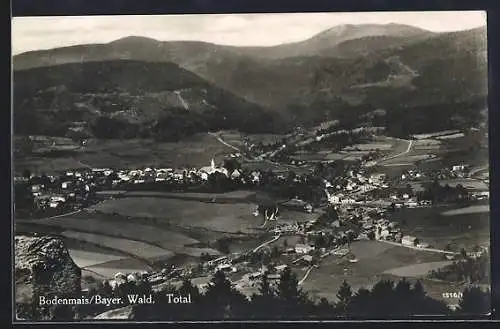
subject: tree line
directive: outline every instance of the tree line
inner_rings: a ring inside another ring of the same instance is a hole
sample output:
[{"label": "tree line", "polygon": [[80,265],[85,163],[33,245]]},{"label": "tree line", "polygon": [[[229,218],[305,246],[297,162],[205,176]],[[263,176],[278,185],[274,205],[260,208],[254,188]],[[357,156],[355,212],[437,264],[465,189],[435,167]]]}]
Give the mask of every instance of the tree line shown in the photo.
[{"label": "tree line", "polygon": [[453,282],[470,282],[476,284],[490,284],[490,259],[488,254],[484,254],[476,259],[468,257],[464,260],[456,261],[451,264],[446,266],[442,269],[432,270],[429,275],[430,278]]},{"label": "tree line", "polygon": [[466,189],[461,184],[457,184],[457,186],[453,187],[447,184],[443,186],[436,178],[432,183],[425,186],[423,191],[417,193],[417,200],[429,200],[435,204],[439,203],[456,202],[463,202],[467,201],[468,197],[468,193]]},{"label": "tree line", "polygon": [[[179,287],[170,285],[160,291],[155,291],[146,279],[126,282],[113,289],[106,281],[88,292],[88,296],[98,294],[104,297],[121,297],[126,303],[120,307],[128,305],[128,295],[153,295],[154,304],[134,305],[135,320],[144,321],[221,320],[225,319],[238,320],[251,319],[258,320],[297,319],[376,318],[405,319],[420,315],[436,315],[461,316],[465,314],[478,315],[488,313],[490,305],[490,292],[476,287],[466,288],[456,310],[452,310],[442,301],[434,299],[427,294],[421,282],[411,283],[404,278],[396,282],[391,280],[381,280],[370,289],[362,288],[355,292],[345,280],[336,294],[336,302],[332,302],[324,297],[316,300],[300,288],[296,275],[287,267],[279,276],[279,280],[275,281],[275,276],[270,276],[274,271],[271,266],[256,283],[257,292],[248,297],[241,293],[221,271],[214,274],[206,289],[202,291],[188,279],[184,279]],[[77,317],[81,318],[96,315],[117,307],[101,305],[81,305],[75,308],[60,305],[52,314],[59,320]],[[191,304],[174,304],[169,302],[169,295],[190,297]]]}]

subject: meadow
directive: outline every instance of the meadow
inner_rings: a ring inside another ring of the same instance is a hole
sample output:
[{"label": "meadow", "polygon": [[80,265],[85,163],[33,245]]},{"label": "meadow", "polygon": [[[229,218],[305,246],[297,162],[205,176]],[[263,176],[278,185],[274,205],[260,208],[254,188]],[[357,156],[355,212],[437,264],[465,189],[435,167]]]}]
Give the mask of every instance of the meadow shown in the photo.
[{"label": "meadow", "polygon": [[153,245],[138,241],[101,235],[99,234],[72,231],[68,230],[61,233],[62,236],[72,239],[84,241],[116,250],[118,250],[138,258],[146,260],[150,258],[160,258],[167,259],[173,256],[173,252],[163,249]]},{"label": "meadow", "polygon": [[[313,269],[307,280],[303,283],[302,288],[316,298],[324,297],[335,302],[337,292],[344,280],[348,282],[355,291],[361,288],[370,288],[381,279],[387,277],[384,272],[418,263],[422,263],[433,262],[442,260],[441,255],[391,245],[376,241],[357,241],[351,244],[350,251],[358,259],[358,263],[349,263],[345,259],[334,256],[329,256],[323,259],[319,268]],[[301,268],[297,273],[303,273]]]},{"label": "meadow", "polygon": [[124,216],[156,218],[158,222],[168,222],[182,226],[195,227],[200,227],[215,231],[238,233],[236,232],[249,233],[255,233],[255,229],[261,224],[252,214],[252,205],[244,203],[217,204],[193,201],[168,199],[147,197],[136,197],[132,198],[124,198],[109,200],[93,206],[93,209],[106,213],[116,213]]},{"label": "meadow", "polygon": [[452,205],[446,206],[409,209],[402,209],[390,214],[389,219],[399,223],[402,229],[405,234],[413,235],[425,242],[436,248],[443,249],[450,243],[452,250],[459,251],[462,247],[466,248],[476,244],[481,245],[489,245],[490,233],[490,219],[489,212],[478,213],[457,211],[460,207]]},{"label": "meadow", "polygon": [[[52,144],[53,140],[43,140],[41,146],[36,146],[32,154],[21,154],[15,157],[15,170],[20,173],[24,168],[34,172],[53,173],[67,170],[91,167],[136,168],[149,166],[178,168],[183,167],[199,167],[208,165],[213,157],[216,162],[221,162],[228,155],[235,152],[232,148],[227,147],[208,134],[197,134],[176,143],[168,143],[145,139],[110,140],[98,139],[89,139],[84,147],[72,148],[57,157],[40,151]],[[68,148],[66,139],[62,142],[55,140],[56,148]],[[41,148],[38,152],[36,147]]]},{"label": "meadow", "polygon": [[153,244],[171,250],[176,250],[181,248],[186,245],[191,245],[199,242],[182,234],[152,226],[136,223],[134,219],[121,218],[118,220],[110,218],[105,219],[101,218],[92,218],[93,215],[76,217],[62,217],[49,219],[37,222],[37,225],[44,226],[50,226],[73,231],[99,234],[122,238],[135,240]]}]

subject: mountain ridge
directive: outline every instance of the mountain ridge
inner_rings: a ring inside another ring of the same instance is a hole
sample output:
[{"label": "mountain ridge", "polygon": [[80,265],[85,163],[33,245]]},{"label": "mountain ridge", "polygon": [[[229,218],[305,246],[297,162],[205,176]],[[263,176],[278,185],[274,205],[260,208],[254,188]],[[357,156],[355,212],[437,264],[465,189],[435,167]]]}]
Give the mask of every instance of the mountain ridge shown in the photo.
[{"label": "mountain ridge", "polygon": [[208,130],[229,128],[252,131],[275,131],[279,118],[257,104],[252,104],[225,90],[218,88],[195,74],[185,70],[173,63],[150,63],[137,61],[115,60],[99,62],[73,63],[23,70],[15,73],[14,82],[14,129],[17,134],[43,134],[50,131],[52,135],[65,135],[76,122],[89,122],[87,129],[102,138],[133,137],[154,132],[153,136],[167,140],[175,140],[181,136]]},{"label": "mountain ridge", "polygon": [[[339,27],[333,33],[331,29],[319,33],[340,34],[357,35],[354,39],[345,40],[331,47],[317,48],[313,44],[305,55],[289,53],[289,57],[278,59],[268,56],[256,56],[249,53],[247,48],[222,46],[204,42],[184,41],[161,42],[154,39],[137,36],[124,37],[107,44],[73,46],[14,58],[15,78],[21,66],[39,65],[48,67],[67,62],[101,62],[111,60],[133,60],[148,63],[170,62],[249,102],[271,110],[297,124],[306,124],[338,118],[346,113],[368,111],[378,108],[397,111],[425,106],[442,109],[442,104],[476,104],[478,99],[485,99],[487,91],[486,27],[481,27],[463,31],[436,33],[424,31],[403,25],[380,25],[381,32],[369,33],[358,25]],[[390,28],[392,35],[381,33]],[[354,34],[353,30],[361,30],[360,34]],[[443,111],[452,114],[451,109]],[[401,38],[401,34],[411,35]]]}]

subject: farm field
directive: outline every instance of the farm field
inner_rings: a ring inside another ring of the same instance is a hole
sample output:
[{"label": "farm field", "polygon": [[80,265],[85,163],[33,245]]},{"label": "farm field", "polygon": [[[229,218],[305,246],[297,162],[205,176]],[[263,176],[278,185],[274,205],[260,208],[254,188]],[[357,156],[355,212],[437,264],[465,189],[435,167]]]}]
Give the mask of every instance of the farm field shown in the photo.
[{"label": "farm field", "polygon": [[402,229],[405,234],[413,235],[436,248],[443,249],[450,243],[453,250],[458,251],[462,248],[477,244],[482,245],[489,245],[490,235],[490,217],[488,212],[478,213],[451,213],[451,215],[443,215],[448,211],[453,211],[459,209],[457,206],[444,206],[440,207],[419,208],[411,209],[405,209],[395,212],[390,215],[390,219],[399,223]]},{"label": "farm field", "polygon": [[87,242],[116,250],[122,251],[126,253],[142,259],[155,258],[161,257],[167,259],[173,256],[173,252],[142,242],[96,234],[73,231],[68,230],[61,233],[62,236],[68,238]]},{"label": "farm field", "polygon": [[489,205],[474,205],[472,206],[471,206],[455,209],[450,210],[442,212],[441,214],[445,216],[450,216],[466,214],[487,213],[491,210],[490,209]]},{"label": "farm field", "polygon": [[69,217],[60,217],[36,222],[36,225],[57,227],[58,229],[82,232],[101,234],[122,238],[136,240],[154,244],[170,250],[180,250],[184,246],[200,242],[182,234],[152,226],[139,224],[132,219],[120,218],[120,220],[110,219],[98,219],[92,218],[92,214],[87,217],[82,216],[77,218]]},{"label": "farm field", "polygon": [[120,273],[118,272],[125,273],[129,273],[140,272],[149,270],[149,268],[144,265],[135,267],[123,268],[103,267],[99,265],[94,266],[89,266],[82,270],[82,274],[85,275],[96,276],[102,278],[113,278],[115,274]]},{"label": "farm field", "polygon": [[[218,133],[219,137],[229,144],[234,146],[242,150],[246,147],[244,142],[245,138],[240,132],[236,131],[221,131],[219,132]],[[235,152],[235,150],[232,151]]]},{"label": "farm field", "polygon": [[323,158],[327,161],[332,161],[341,160],[345,158],[346,156],[346,154],[336,153],[329,153]]},{"label": "farm field", "polygon": [[197,201],[211,201],[215,198],[216,202],[219,201],[244,201],[249,200],[256,197],[256,193],[252,191],[235,191],[224,193],[189,193],[191,192],[183,193],[167,192],[145,191],[129,191],[123,194],[126,197],[159,197],[190,200]]},{"label": "farm field", "polygon": [[14,164],[14,170],[15,174],[21,174],[23,170],[27,169],[34,173],[39,173],[52,174],[63,171],[74,169],[84,169],[89,167],[87,165],[80,162],[73,157],[59,157],[55,158],[51,157],[36,157],[31,156],[27,157],[16,157]]},{"label": "farm field", "polygon": [[460,133],[460,131],[456,130],[444,130],[446,131],[434,132],[436,133],[421,134],[417,134],[413,135],[413,138],[418,139],[426,139],[433,138],[441,136],[450,135],[458,133]]},{"label": "farm field", "polygon": [[308,153],[298,154],[290,156],[291,159],[303,161],[320,161],[325,160],[325,154],[324,154],[312,152]]},{"label": "farm field", "polygon": [[411,277],[418,277],[427,275],[430,271],[439,269],[444,267],[453,263],[452,261],[441,261],[439,262],[432,262],[417,264],[410,265],[402,267],[391,269],[383,273],[386,274],[390,274],[395,276],[408,278]]},{"label": "farm field", "polygon": [[[470,179],[451,179],[449,180],[439,180],[440,185],[445,186],[443,185],[448,185],[452,187],[455,187],[460,184],[465,188],[474,191],[488,191],[489,189],[488,185],[482,181],[478,180]],[[410,185],[415,186],[415,188],[419,189],[423,188],[424,185],[433,182],[430,180],[423,180],[421,181],[409,182]]]},{"label": "farm field", "polygon": [[465,134],[463,133],[456,133],[454,134],[447,135],[441,136],[436,136],[435,138],[438,140],[442,140],[453,139],[465,137]]},{"label": "farm field", "polygon": [[270,144],[274,144],[281,141],[290,136],[279,134],[244,134],[237,132],[230,132],[224,131],[220,132],[220,136],[223,140],[232,145],[238,147],[238,142],[242,145],[244,140],[247,139],[251,143],[258,144],[256,143]]},{"label": "farm field", "polygon": [[123,259],[125,257],[107,254],[92,252],[81,250],[73,249],[69,249],[69,253],[75,264],[82,268],[91,266],[112,261]]},{"label": "farm field", "polygon": [[[61,155],[57,157],[41,154],[37,156],[16,156],[15,171],[20,172],[25,169],[35,172],[53,173],[70,169],[84,168],[89,166],[94,167],[134,168],[147,166],[166,167],[198,167],[209,164],[212,157],[218,163],[227,155],[235,151],[224,145],[208,134],[199,134],[175,143],[163,143],[145,139],[111,140],[89,139],[86,145],[73,151],[66,151],[65,155]],[[51,142],[43,142],[46,144]]]},{"label": "farm field", "polygon": [[348,151],[352,150],[369,151],[373,151],[377,150],[384,151],[388,151],[393,148],[393,144],[387,143],[366,143],[362,144],[357,144],[344,148],[344,150]]},{"label": "farm field", "polygon": [[335,302],[337,292],[344,280],[348,282],[355,292],[360,288],[370,288],[378,281],[386,276],[383,272],[393,269],[418,263],[424,263],[442,260],[441,255],[389,245],[376,241],[356,241],[351,246],[351,251],[358,260],[358,263],[350,263],[335,256],[330,256],[324,259],[318,269],[313,269],[307,280],[303,283],[302,288],[310,293],[317,298],[324,297]]},{"label": "farm field", "polygon": [[94,206],[93,209],[106,213],[117,213],[124,216],[145,217],[156,218],[158,222],[169,222],[183,226],[201,227],[216,231],[225,232],[233,232],[254,233],[254,231],[260,224],[252,214],[252,206],[247,203],[215,204],[194,201],[176,200],[156,198],[140,197],[133,198],[123,198],[106,201]]},{"label": "farm field", "polygon": [[486,184],[482,181],[470,179],[454,179],[450,180],[441,180],[439,184],[444,185],[448,184],[452,187],[456,187],[459,183],[460,184],[467,189],[476,190],[481,190],[485,191],[489,190],[489,188],[487,184]]},{"label": "farm field", "polygon": [[384,155],[386,156],[392,156],[398,154],[405,151],[406,150],[408,146],[408,142],[404,140],[402,140],[395,138],[383,136],[378,136],[375,138],[375,142],[384,145],[389,143],[392,147],[389,149],[387,149],[387,154]]}]

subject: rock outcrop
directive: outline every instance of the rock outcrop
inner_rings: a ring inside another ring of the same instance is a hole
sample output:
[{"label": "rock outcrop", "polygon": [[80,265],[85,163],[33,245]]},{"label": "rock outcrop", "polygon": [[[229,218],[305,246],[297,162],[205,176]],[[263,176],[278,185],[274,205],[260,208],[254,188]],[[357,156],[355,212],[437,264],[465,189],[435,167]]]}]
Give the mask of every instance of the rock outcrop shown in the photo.
[{"label": "rock outcrop", "polygon": [[74,263],[61,239],[51,236],[39,236],[17,235],[15,239],[15,281],[16,303],[16,314],[18,319],[33,320],[67,320],[75,318],[75,305],[53,305],[40,303],[41,299],[49,300],[55,297],[62,298],[75,298],[81,296],[81,269]]}]

